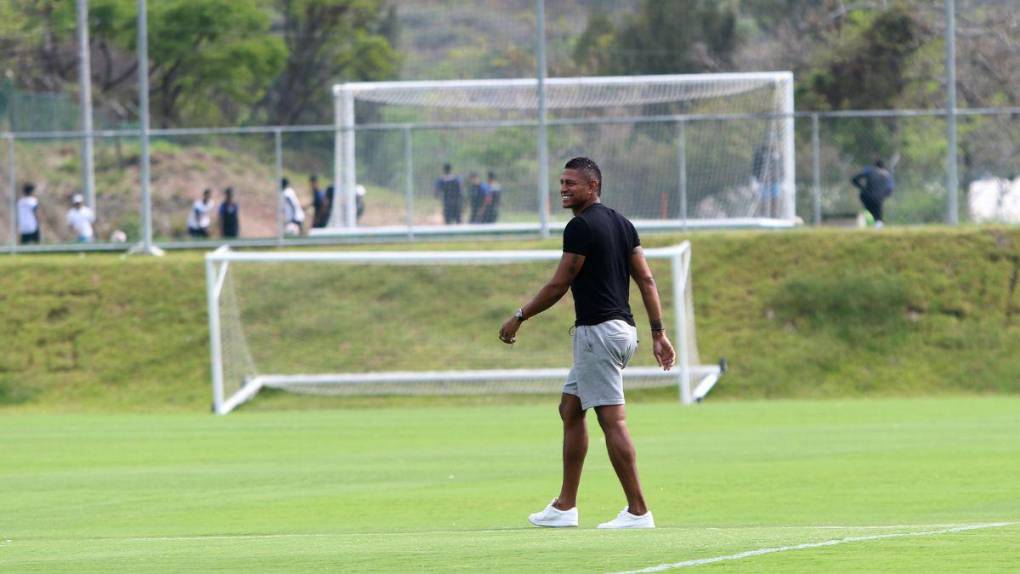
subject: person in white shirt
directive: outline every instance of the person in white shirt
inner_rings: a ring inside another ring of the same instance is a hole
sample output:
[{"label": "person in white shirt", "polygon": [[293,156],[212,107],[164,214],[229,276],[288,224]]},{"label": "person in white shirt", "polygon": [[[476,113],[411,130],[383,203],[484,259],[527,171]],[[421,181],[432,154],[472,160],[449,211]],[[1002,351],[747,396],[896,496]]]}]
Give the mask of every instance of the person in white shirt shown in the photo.
[{"label": "person in white shirt", "polygon": [[304,210],[295,191],[289,184],[288,178],[281,179],[282,197],[284,213],[285,232],[290,235],[301,235],[303,231],[303,223],[305,219],[305,215]]},{"label": "person in white shirt", "polygon": [[93,211],[84,204],[83,195],[77,194],[72,197],[73,207],[67,212],[67,224],[72,229],[75,234],[77,242],[85,243],[92,242],[94,235],[92,223],[96,220]]},{"label": "person in white shirt", "polygon": [[23,188],[23,196],[17,202],[17,217],[21,244],[39,243],[40,239],[40,235],[38,215],[38,199],[32,195],[36,187],[31,183],[26,183]]},{"label": "person in white shirt", "polygon": [[209,237],[209,228],[211,224],[211,214],[214,204],[211,198],[211,190],[207,188],[203,192],[201,199],[195,200],[189,213],[187,221],[187,227],[189,236],[197,238],[205,238]]}]

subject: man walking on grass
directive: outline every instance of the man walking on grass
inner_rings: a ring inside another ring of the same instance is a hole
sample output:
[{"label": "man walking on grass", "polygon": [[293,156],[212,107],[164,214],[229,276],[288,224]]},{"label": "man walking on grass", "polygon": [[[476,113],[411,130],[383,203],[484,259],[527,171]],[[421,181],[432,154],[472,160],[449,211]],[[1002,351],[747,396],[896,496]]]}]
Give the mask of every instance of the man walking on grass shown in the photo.
[{"label": "man walking on grass", "polygon": [[594,408],[605,437],[610,460],[625,492],[628,506],[613,520],[600,524],[598,528],[654,528],[654,521],[642,493],[636,465],[636,453],[626,425],[622,372],[638,347],[637,332],[629,304],[629,279],[633,278],[639,287],[649,319],[654,355],[659,365],[667,370],[673,365],[675,353],[662,325],[661,306],[654,278],[644,256],[636,230],[629,220],[600,202],[602,179],[599,167],[591,159],[580,157],[568,161],[560,179],[561,207],[573,210],[574,217],[564,229],[563,255],[552,278],[534,297],[501,326],[499,337],[504,343],[512,344],[522,323],[554,305],[570,288],[574,297],[576,319],[573,337],[573,365],[562,391],[559,411],[564,427],[562,484],[560,493],[544,510],[529,516],[529,521],[536,526],[569,527],[578,525],[577,492],[588,445],[588,436],[585,417],[587,409]]}]

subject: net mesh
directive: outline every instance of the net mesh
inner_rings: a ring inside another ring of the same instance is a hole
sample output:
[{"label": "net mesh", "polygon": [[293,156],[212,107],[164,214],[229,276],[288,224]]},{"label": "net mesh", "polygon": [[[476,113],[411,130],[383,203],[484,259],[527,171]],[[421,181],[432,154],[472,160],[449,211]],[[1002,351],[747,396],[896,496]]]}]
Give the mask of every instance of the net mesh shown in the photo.
[{"label": "net mesh", "polygon": [[[243,391],[248,382],[310,394],[486,394],[559,392],[571,363],[573,303],[569,293],[557,305],[522,326],[517,343],[509,347],[497,339],[500,324],[547,281],[556,261],[451,264],[423,261],[417,264],[362,264],[326,261],[230,261],[218,300],[224,395],[228,399]],[[630,295],[641,341],[638,351],[625,373],[627,389],[678,385],[679,369],[666,374],[655,368],[640,295],[635,286]],[[676,321],[671,260],[651,259],[650,263],[656,276],[662,300],[664,324],[674,333]],[[694,382],[712,371],[699,368],[690,289],[684,290],[688,365],[694,366]]]},{"label": "net mesh", "polygon": [[[574,156],[590,156],[603,168],[605,203],[638,221],[727,220],[746,218],[790,219],[792,211],[793,151],[792,121],[783,116],[792,77],[779,73],[589,78],[550,78],[546,84],[550,205],[557,206],[557,181],[564,162]],[[536,83],[535,79],[443,82],[403,82],[337,85],[339,137],[345,146],[353,139],[356,182],[368,186],[370,216],[358,222],[359,226],[444,225],[459,223],[537,223],[541,216],[537,181],[539,172]],[[501,188],[501,206],[488,220],[473,220],[469,202],[492,171]],[[461,182],[460,221],[447,217],[436,183],[446,162]],[[570,219],[568,214],[553,207],[549,214],[552,221]],[[353,121],[343,102],[352,98]]]}]

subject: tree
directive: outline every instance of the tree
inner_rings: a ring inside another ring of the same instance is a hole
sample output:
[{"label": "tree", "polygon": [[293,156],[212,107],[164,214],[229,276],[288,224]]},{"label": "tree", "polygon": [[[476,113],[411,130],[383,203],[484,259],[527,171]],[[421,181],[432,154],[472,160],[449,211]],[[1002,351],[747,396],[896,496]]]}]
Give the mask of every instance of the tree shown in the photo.
[{"label": "tree", "polygon": [[732,67],[732,57],[741,40],[738,25],[738,14],[734,3],[709,0],[679,0],[668,2],[657,0],[643,0],[638,13],[629,18],[616,30],[607,17],[599,13],[594,13],[574,49],[575,63],[586,73],[613,75],[688,73],[723,70]]},{"label": "tree", "polygon": [[150,48],[150,72],[156,117],[163,126],[175,125],[185,114],[190,120],[209,123],[245,121],[244,111],[262,97],[266,88],[283,67],[286,53],[282,40],[269,34],[269,16],[256,0],[164,0],[156,4],[151,14],[150,34],[153,39]]},{"label": "tree", "polygon": [[331,116],[330,86],[334,83],[345,81],[375,81],[394,77],[398,69],[400,58],[393,46],[397,34],[395,7],[386,5],[382,0],[275,0],[275,8],[282,18],[281,25],[287,56],[283,71],[275,80],[261,102],[271,121],[277,124],[293,124],[302,120],[321,121]]},{"label": "tree", "polygon": [[[149,73],[154,123],[164,127],[181,123],[232,123],[244,120],[250,105],[261,98],[266,88],[283,65],[285,52],[282,42],[269,34],[270,17],[263,5],[264,0],[163,0],[151,4],[149,11]],[[135,57],[137,34],[137,3],[133,0],[90,0],[89,25],[93,65],[93,89],[97,90],[95,101],[125,117],[135,108],[138,65]],[[75,2],[63,0],[22,0],[17,7],[35,33],[34,56],[21,61],[21,84],[31,89],[58,91],[78,85]]]},{"label": "tree", "polygon": [[856,13],[853,19],[853,25],[846,30],[832,52],[808,77],[805,96],[811,97],[819,107],[831,109],[893,109],[911,79],[907,73],[911,58],[927,41],[929,33],[905,7],[896,7],[876,14]]}]

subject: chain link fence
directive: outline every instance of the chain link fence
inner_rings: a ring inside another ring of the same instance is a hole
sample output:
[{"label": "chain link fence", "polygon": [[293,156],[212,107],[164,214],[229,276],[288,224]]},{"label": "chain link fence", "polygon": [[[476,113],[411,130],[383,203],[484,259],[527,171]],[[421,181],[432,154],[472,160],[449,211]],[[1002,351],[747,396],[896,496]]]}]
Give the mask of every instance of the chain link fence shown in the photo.
[{"label": "chain link fence", "polygon": [[[315,216],[311,175],[317,175],[319,189],[329,196],[336,128],[328,126],[153,130],[151,144],[151,187],[154,242],[163,247],[194,247],[222,243],[216,206],[211,212],[211,238],[195,238],[188,235],[187,220],[194,202],[209,188],[215,206],[221,205],[225,188],[232,187],[240,209],[240,234],[235,243],[270,244],[339,241],[307,235]],[[946,220],[945,116],[937,111],[796,113],[796,214],[806,225],[854,225],[863,208],[849,179],[876,159],[883,159],[894,174],[897,188],[886,204],[888,224],[936,224]],[[80,190],[80,134],[71,132],[5,133],[0,175],[6,198],[0,205],[0,235],[7,250],[123,249],[141,238],[140,147],[137,131],[125,130],[94,132],[97,184],[95,242],[79,245],[66,219],[71,197]],[[441,203],[433,189],[442,161],[436,147],[450,140],[484,143],[498,155],[484,165],[462,165],[464,176],[485,179],[487,167],[495,171],[504,191],[499,222],[534,224],[537,216],[534,161],[514,161],[518,150],[533,152],[534,126],[499,127],[483,124],[455,129],[398,127],[366,129],[358,133],[358,180],[366,190],[358,223],[361,229],[404,229],[413,236],[413,226],[444,227]],[[636,218],[681,219],[679,190],[685,187],[691,212],[711,209],[711,202],[698,204],[700,188],[719,185],[721,174],[734,174],[725,184],[735,191],[728,198],[749,216],[763,216],[770,207],[742,181],[752,170],[751,151],[740,159],[702,166],[706,173],[680,172],[681,163],[699,153],[697,131],[739,133],[737,126],[764,120],[740,117],[700,122],[650,120],[632,128],[661,145],[643,150],[645,165],[606,170],[616,194],[607,196],[605,202]],[[1020,107],[982,110],[961,110],[959,118],[960,221],[1006,220],[1020,161]],[[40,245],[19,245],[17,205],[25,183],[35,184],[41,235]],[[289,235],[282,221],[281,179],[287,179],[301,201],[306,223],[301,235]],[[998,181],[998,196],[969,197],[967,187]],[[662,178],[662,194],[642,195],[639,190],[656,184]],[[681,147],[677,135],[680,124],[686,124],[687,140]],[[554,222],[563,219],[554,207]],[[555,143],[557,127],[549,128]],[[465,217],[471,207],[465,197]]]}]

